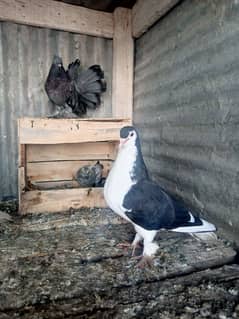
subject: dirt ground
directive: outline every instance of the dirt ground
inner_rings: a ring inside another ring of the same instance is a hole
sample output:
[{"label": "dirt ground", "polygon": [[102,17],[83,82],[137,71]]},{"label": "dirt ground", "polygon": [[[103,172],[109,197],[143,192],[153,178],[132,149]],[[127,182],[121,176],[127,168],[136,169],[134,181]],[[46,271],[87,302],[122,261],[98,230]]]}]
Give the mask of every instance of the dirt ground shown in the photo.
[{"label": "dirt ground", "polygon": [[17,203],[0,204],[0,211],[9,213],[13,219],[0,220],[0,319],[20,318],[27,319],[66,318],[146,318],[169,319],[173,318],[188,319],[214,318],[224,319],[239,318],[239,266],[237,262],[236,251],[231,243],[222,238],[206,242],[198,240],[188,235],[162,231],[157,238],[160,248],[151,267],[141,268],[137,267],[138,259],[131,258],[131,251],[120,248],[118,244],[122,242],[129,242],[134,236],[134,231],[131,225],[125,223],[108,209],[83,209],[75,211],[71,210],[63,213],[28,215],[20,218],[16,213]]}]

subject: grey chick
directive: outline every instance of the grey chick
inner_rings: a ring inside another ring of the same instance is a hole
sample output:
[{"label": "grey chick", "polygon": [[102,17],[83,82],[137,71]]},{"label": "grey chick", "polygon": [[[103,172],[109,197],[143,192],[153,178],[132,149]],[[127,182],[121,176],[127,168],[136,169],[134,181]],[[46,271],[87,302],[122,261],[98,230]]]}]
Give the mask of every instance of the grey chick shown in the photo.
[{"label": "grey chick", "polygon": [[76,179],[78,183],[79,183],[81,187],[101,187],[102,185],[102,177],[103,167],[104,167],[98,160],[97,163],[94,165],[86,165],[82,167],[77,171],[76,175]]}]

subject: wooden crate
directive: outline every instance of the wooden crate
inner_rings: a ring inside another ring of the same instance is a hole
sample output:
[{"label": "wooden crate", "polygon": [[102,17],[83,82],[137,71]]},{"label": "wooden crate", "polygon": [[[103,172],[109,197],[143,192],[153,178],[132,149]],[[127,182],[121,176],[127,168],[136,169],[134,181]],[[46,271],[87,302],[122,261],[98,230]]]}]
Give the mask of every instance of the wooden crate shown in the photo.
[{"label": "wooden crate", "polygon": [[21,214],[40,212],[52,212],[68,210],[71,206],[72,208],[89,207],[105,207],[105,203],[103,195],[103,188],[80,188],[79,184],[74,180],[75,174],[80,167],[89,164],[94,164],[99,159],[104,166],[103,176],[107,175],[114,159],[119,138],[119,131],[122,126],[129,125],[132,121],[125,119],[53,119],[31,118],[20,118],[18,122],[19,146],[19,210]]}]

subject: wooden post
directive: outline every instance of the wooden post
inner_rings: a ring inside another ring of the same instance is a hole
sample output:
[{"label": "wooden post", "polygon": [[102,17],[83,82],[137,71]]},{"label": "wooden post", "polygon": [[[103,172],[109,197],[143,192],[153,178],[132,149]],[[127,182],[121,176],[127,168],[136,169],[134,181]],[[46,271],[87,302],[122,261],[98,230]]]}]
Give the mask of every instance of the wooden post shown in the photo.
[{"label": "wooden post", "polygon": [[113,47],[113,62],[112,105],[112,113],[113,117],[119,118],[127,118],[132,119],[133,97],[133,78],[134,56],[134,44],[132,36],[132,27],[131,10],[123,8],[117,8],[114,12],[114,24]]}]

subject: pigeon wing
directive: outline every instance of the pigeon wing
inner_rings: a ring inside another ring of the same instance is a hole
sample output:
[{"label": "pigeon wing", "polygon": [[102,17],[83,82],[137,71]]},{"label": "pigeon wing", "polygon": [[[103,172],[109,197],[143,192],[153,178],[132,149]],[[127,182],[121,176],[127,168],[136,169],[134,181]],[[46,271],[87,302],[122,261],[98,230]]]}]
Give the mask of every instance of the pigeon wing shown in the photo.
[{"label": "pigeon wing", "polygon": [[147,180],[144,180],[134,184],[126,195],[123,202],[123,206],[126,210],[125,213],[130,219],[134,223],[140,226],[145,229],[150,230],[158,230],[162,228],[168,228],[174,221],[174,210],[173,205],[171,200],[168,196],[159,186],[152,182]]}]

